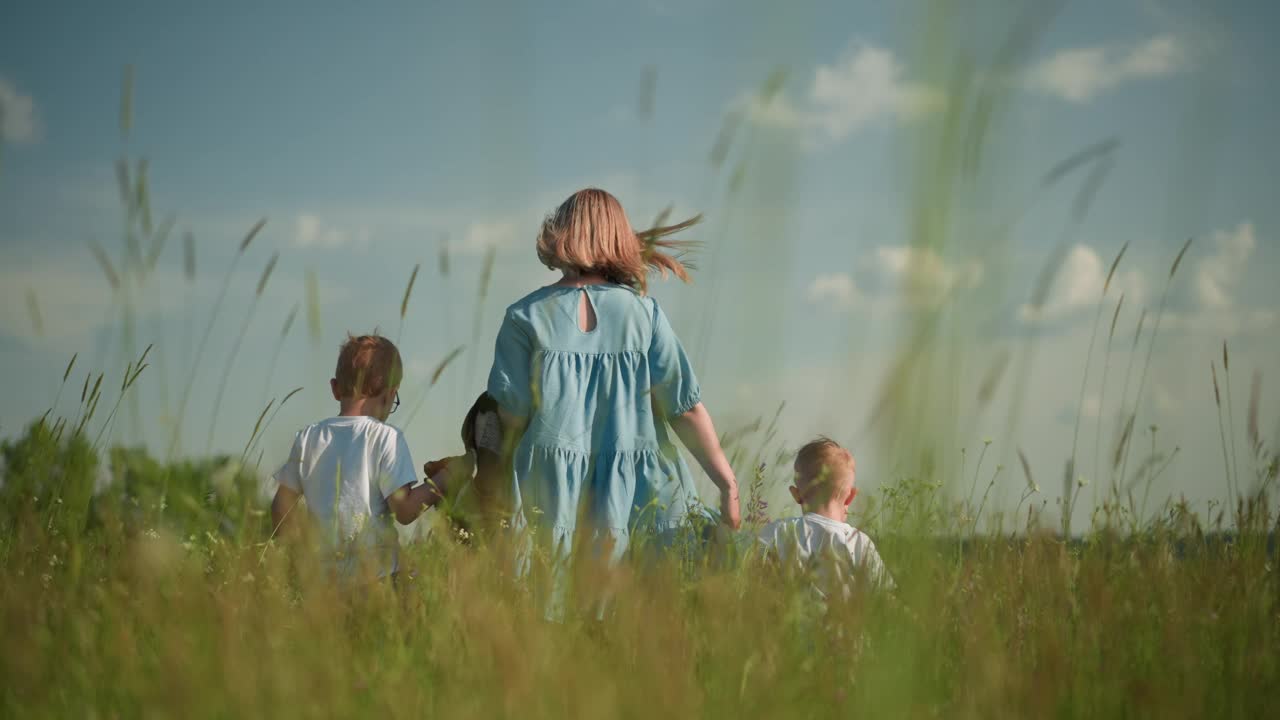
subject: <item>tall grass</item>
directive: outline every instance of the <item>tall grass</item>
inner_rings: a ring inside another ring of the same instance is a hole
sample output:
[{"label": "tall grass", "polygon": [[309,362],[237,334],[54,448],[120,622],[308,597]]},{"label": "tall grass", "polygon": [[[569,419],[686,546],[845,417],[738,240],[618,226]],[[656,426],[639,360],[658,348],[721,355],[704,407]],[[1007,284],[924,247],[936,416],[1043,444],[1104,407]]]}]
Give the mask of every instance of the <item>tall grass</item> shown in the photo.
[{"label": "tall grass", "polygon": [[[595,587],[613,587],[615,600],[605,621],[573,612],[563,624],[544,622],[536,595],[509,577],[509,549],[500,542],[460,545],[440,533],[404,549],[400,580],[349,587],[332,583],[309,550],[278,537],[239,492],[239,480],[204,471],[213,506],[180,504],[162,517],[135,511],[171,471],[133,456],[114,456],[112,472],[129,478],[120,492],[90,497],[95,456],[80,456],[72,434],[54,443],[42,423],[23,440],[0,445],[9,473],[0,494],[0,561],[7,581],[0,586],[6,641],[0,648],[0,710],[5,716],[179,714],[187,717],[257,715],[511,716],[529,717],[674,715],[847,717],[851,711],[889,716],[1260,716],[1280,697],[1275,599],[1280,590],[1267,543],[1241,540],[1229,547],[1204,523],[1175,502],[1132,538],[1099,529],[1085,544],[1069,547],[1050,535],[975,533],[962,546],[903,532],[921,522],[956,538],[970,530],[929,484],[907,480],[877,491],[859,514],[858,524],[875,538],[899,588],[892,594],[856,594],[850,600],[816,604],[803,577],[770,565],[742,544],[686,538],[664,557],[636,557],[611,571],[586,560],[574,570],[574,602],[590,608]],[[1249,527],[1274,530],[1276,517],[1262,512]]]},{"label": "tall grass", "polygon": [[274,377],[276,368],[285,343],[292,328],[300,307],[295,303],[286,316],[269,362],[263,392],[263,397],[269,394],[271,382]]},{"label": "tall grass", "polygon": [[[231,372],[267,284],[279,259],[279,254],[275,253],[269,259],[262,272],[239,332],[236,337],[228,354],[218,386],[209,423],[205,448],[206,455],[212,448],[213,438],[220,412],[222,401]],[[251,234],[255,234],[266,221],[260,221]],[[241,248],[241,253],[252,238],[247,237]]]},{"label": "tall grass", "polygon": [[1107,392],[1111,363],[1112,348],[1116,329],[1125,300],[1125,294],[1121,293],[1113,312],[1104,349],[1104,359],[1103,372],[1099,394],[1099,405],[1093,445],[1094,452],[1092,476],[1097,482],[1095,486],[1095,494],[1101,485],[1101,471],[1099,463],[1102,452],[1102,432],[1106,416],[1101,402],[1108,397]]},{"label": "tall grass", "polygon": [[[227,271],[192,359],[192,363],[188,373],[188,382],[184,385],[170,437],[168,456],[173,457],[179,450],[183,423],[185,419],[191,392],[195,383],[209,338],[216,323],[236,269],[245,252],[266,223],[264,218],[254,224],[240,242]],[[194,251],[188,255],[191,264],[187,267],[194,267]],[[245,321],[252,317],[252,310]],[[194,249],[194,244],[189,244],[189,248]],[[256,300],[253,305],[256,309]]]},{"label": "tall grass", "polygon": [[[1166,278],[1161,300],[1156,312],[1154,324],[1147,349],[1146,357],[1140,377],[1139,384],[1129,421],[1130,431],[1133,422],[1141,408],[1141,404],[1149,374],[1155,345],[1159,336],[1160,325],[1163,318],[1169,295],[1171,289],[1179,267],[1192,244],[1194,238],[1188,238],[1175,257]],[[1129,457],[1127,444],[1125,444],[1121,463],[1120,476],[1122,483],[1126,475],[1127,461]]]},{"label": "tall grass", "polygon": [[1222,346],[1223,374],[1225,380],[1228,432],[1230,469],[1229,467],[1228,484],[1232,489],[1232,503],[1240,496],[1237,447],[1235,429],[1235,419],[1230,378],[1230,357],[1227,343],[1224,339]]}]

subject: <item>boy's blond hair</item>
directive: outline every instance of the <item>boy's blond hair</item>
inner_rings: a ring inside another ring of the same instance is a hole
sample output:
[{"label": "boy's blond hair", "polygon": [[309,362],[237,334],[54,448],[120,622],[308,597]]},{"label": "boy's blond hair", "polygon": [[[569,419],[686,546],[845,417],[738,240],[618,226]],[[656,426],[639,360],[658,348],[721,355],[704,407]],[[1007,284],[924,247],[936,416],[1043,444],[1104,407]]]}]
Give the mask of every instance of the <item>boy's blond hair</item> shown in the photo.
[{"label": "boy's blond hair", "polygon": [[335,371],[336,390],[343,398],[355,398],[374,397],[382,394],[390,388],[399,387],[403,374],[401,357],[395,343],[378,334],[355,336],[349,334],[340,351]]},{"label": "boy's blond hair", "polygon": [[[679,258],[690,244],[686,242],[665,240],[666,236],[697,223],[700,216],[669,226],[658,226],[638,233],[634,231],[619,201],[604,189],[588,188],[574,193],[544,220],[536,244],[539,260],[548,267],[557,270],[600,274],[611,282],[630,286],[643,293],[647,287],[647,273],[654,269],[664,277],[670,272],[688,283],[689,277],[685,264]],[[678,250],[674,256],[663,250]]]},{"label": "boy's blond hair", "polygon": [[794,464],[795,484],[805,503],[821,504],[831,500],[843,498],[849,491],[853,483],[854,458],[849,451],[828,437],[820,437],[803,446],[797,453]]}]

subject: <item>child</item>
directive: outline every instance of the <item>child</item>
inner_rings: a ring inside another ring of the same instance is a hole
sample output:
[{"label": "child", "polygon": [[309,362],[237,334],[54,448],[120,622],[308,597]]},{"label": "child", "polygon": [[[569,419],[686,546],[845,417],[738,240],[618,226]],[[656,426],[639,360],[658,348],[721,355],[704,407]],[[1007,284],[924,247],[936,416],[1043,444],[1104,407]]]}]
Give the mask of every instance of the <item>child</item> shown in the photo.
[{"label": "child", "polygon": [[536,290],[508,308],[497,339],[487,392],[497,401],[504,438],[504,457],[510,464],[510,496],[516,528],[532,524],[549,534],[557,558],[569,553],[576,530],[585,529],[611,563],[622,556],[637,525],[662,535],[674,530],[699,503],[689,470],[668,436],[668,422],[719,490],[721,521],[735,528],[740,525],[737,481],[723,453],[688,358],[659,304],[645,294],[650,270],[689,279],[684,265],[665,251],[680,244],[660,239],[697,221],[635,233],[616,197],[600,189],[586,189],[573,194],[544,222],[535,244],[540,262],[563,274],[558,282]]},{"label": "child", "polygon": [[847,598],[860,573],[874,587],[892,587],[892,581],[870,538],[846,522],[849,507],[856,495],[854,458],[847,450],[828,438],[821,437],[800,448],[794,464],[795,484],[789,488],[793,498],[804,510],[803,517],[780,520],[770,524],[761,531],[759,540],[785,567],[812,573],[815,589],[824,599],[837,590]]},{"label": "child", "polygon": [[[448,473],[439,472],[429,481],[412,488],[419,478],[402,432],[384,421],[399,406],[398,389],[403,374],[400,354],[391,340],[377,335],[349,336],[340,351],[334,378],[330,382],[333,398],[340,403],[339,415],[305,427],[297,434],[288,460],[273,477],[280,484],[272,504],[272,517],[277,533],[286,529],[300,497],[306,497],[306,512],[319,532],[326,549],[334,552],[334,569],[340,577],[352,577],[367,562],[378,577],[392,575],[398,570],[398,538],[390,517],[406,525],[442,498],[443,489],[437,484]],[[453,462],[439,461],[427,466],[442,469]]]},{"label": "child", "polygon": [[[450,487],[449,522],[462,531],[458,536],[464,540],[478,533],[488,537],[510,514],[503,487],[502,435],[497,402],[485,391],[475,401],[465,417],[461,427],[461,438],[468,457],[474,457],[475,473],[474,478],[462,478],[457,491]],[[428,475],[435,469],[428,465]]]}]

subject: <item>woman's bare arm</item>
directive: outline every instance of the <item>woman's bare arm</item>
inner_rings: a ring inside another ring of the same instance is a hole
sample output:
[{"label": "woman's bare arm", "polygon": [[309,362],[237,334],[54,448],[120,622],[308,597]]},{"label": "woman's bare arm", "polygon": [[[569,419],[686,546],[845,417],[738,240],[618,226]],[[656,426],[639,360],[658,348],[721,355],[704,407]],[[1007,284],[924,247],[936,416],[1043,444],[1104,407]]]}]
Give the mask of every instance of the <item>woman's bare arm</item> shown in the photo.
[{"label": "woman's bare arm", "polygon": [[677,435],[720,491],[720,509],[724,523],[736,529],[741,524],[736,477],[723,452],[709,412],[701,402],[688,411],[670,419],[670,424]]}]

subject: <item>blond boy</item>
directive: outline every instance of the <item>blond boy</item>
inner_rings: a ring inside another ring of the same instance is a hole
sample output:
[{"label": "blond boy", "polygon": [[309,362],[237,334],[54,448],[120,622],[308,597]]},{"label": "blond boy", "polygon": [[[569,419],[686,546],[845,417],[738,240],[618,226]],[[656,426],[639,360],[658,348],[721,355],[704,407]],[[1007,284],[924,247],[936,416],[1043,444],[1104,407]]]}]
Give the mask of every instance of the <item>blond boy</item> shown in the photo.
[{"label": "blond boy", "polygon": [[824,599],[835,593],[845,596],[864,581],[874,587],[892,587],[892,581],[872,541],[868,536],[847,523],[848,508],[857,494],[854,457],[833,440],[823,437],[804,445],[797,454],[794,465],[795,484],[788,489],[805,514],[800,517],[776,521],[763,528],[758,540],[786,568],[811,574],[814,588]]},{"label": "blond boy", "polygon": [[[391,340],[375,335],[349,336],[340,351],[330,390],[339,405],[339,414],[310,425],[297,432],[288,461],[273,475],[279,486],[271,507],[276,534],[286,531],[294,521],[306,518],[318,533],[339,577],[367,572],[382,577],[395,574],[398,568],[398,537],[390,519],[408,525],[426,509],[441,501],[445,476],[455,469],[465,475],[467,462],[450,464],[447,460],[427,464],[433,480],[414,486],[419,476],[402,432],[385,421],[399,405],[398,390],[403,373],[400,353]],[[305,511],[296,507],[300,498],[306,498]]]}]

